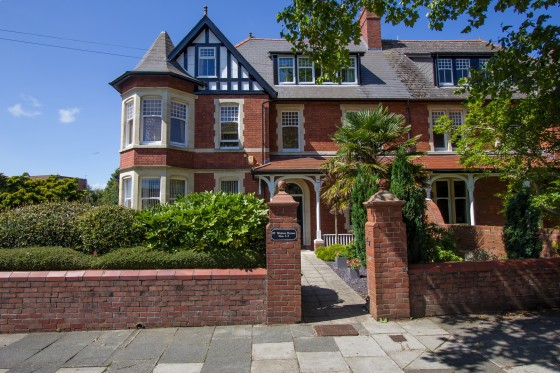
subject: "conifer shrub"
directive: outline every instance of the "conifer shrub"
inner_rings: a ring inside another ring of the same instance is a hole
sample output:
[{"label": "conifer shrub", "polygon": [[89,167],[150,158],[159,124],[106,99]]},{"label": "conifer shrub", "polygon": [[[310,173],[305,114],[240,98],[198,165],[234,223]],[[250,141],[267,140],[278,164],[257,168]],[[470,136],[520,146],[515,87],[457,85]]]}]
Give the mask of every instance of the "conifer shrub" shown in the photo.
[{"label": "conifer shrub", "polygon": [[91,205],[73,202],[50,202],[26,206],[11,210],[0,212],[0,248],[12,248],[38,246],[58,246],[74,248],[81,246],[81,239],[77,223],[79,217],[91,209]]},{"label": "conifer shrub", "polygon": [[539,209],[532,204],[532,197],[529,188],[524,187],[520,189],[508,200],[506,208],[506,218],[503,229],[503,240],[508,259],[539,258],[542,248],[542,242],[540,238],[540,223],[541,213]]},{"label": "conifer shrub", "polygon": [[403,150],[399,150],[391,167],[391,179],[390,190],[396,197],[405,202],[403,209],[403,220],[406,226],[408,254],[408,259],[411,264],[418,263],[427,259],[428,246],[429,238],[427,230],[427,225],[425,213],[426,207],[425,193],[421,185],[417,185],[414,176],[421,172],[418,166],[411,164],[407,159]]},{"label": "conifer shrub", "polygon": [[138,224],[137,219],[138,211],[120,206],[106,205],[101,205],[90,209],[78,218],[78,226],[82,243],[81,247],[85,252],[98,255],[109,252],[116,248],[137,246],[142,243],[144,239],[144,229]]},{"label": "conifer shrub", "polygon": [[365,224],[367,221],[367,211],[363,203],[369,199],[377,190],[378,179],[376,174],[373,173],[362,167],[358,167],[354,185],[351,194],[351,215],[354,237],[353,246],[355,250],[354,256],[359,259],[364,267],[366,264],[366,253],[365,230]]}]

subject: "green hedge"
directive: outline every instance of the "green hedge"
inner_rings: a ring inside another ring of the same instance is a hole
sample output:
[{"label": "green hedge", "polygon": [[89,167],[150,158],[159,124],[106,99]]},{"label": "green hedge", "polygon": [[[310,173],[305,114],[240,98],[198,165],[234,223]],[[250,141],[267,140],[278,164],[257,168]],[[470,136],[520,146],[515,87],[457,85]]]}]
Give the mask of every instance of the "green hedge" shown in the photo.
[{"label": "green hedge", "polygon": [[137,224],[137,211],[120,206],[102,205],[91,209],[83,214],[78,221],[78,226],[81,237],[83,250],[89,253],[104,254],[118,248],[135,246],[141,244],[144,239],[144,229]]},{"label": "green hedge", "polygon": [[59,247],[34,247],[30,248],[6,249],[0,249],[0,271],[43,271],[66,270],[74,270],[92,268],[96,258],[76,251],[72,249]]},{"label": "green hedge", "polygon": [[268,209],[264,201],[251,194],[233,194],[204,192],[190,194],[177,200],[173,205],[161,205],[153,209],[142,212],[139,216],[140,224],[146,229],[146,242],[148,247],[158,249],[170,251],[195,249],[201,251],[221,251],[225,249],[251,249],[261,252],[265,251],[265,229],[268,218]]},{"label": "green hedge", "polygon": [[244,269],[265,267],[265,257],[250,250],[232,250],[220,252],[209,253],[193,251],[183,251],[172,253],[150,250],[143,247],[117,249],[110,253],[96,257],[67,248],[55,247],[31,247],[33,248],[0,249],[0,271],[42,271],[92,269],[166,269],[209,268],[240,268]]},{"label": "green hedge", "polygon": [[32,205],[0,213],[0,248],[11,248],[37,246],[58,246],[75,248],[81,246],[81,240],[79,231],[76,223],[79,217],[91,208],[89,204],[64,202],[53,202],[34,205]]}]

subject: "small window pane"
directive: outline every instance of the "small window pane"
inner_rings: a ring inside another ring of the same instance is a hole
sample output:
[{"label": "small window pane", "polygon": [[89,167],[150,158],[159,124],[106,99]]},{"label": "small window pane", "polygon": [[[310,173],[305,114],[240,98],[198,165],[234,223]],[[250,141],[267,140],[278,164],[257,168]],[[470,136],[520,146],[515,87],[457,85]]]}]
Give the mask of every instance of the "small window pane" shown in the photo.
[{"label": "small window pane", "polygon": [[131,187],[132,183],[132,179],[130,178],[125,178],[127,179],[123,179],[123,206],[130,208],[132,207],[132,189]]},{"label": "small window pane", "polygon": [[148,99],[143,101],[143,115],[146,116],[161,116],[162,114],[162,101],[158,99]]},{"label": "small window pane", "polygon": [[155,206],[160,204],[160,178],[143,178],[141,182],[141,191],[142,207],[143,209]]},{"label": "small window pane", "polygon": [[236,180],[229,180],[225,181],[221,181],[220,186],[220,190],[225,193],[239,193],[239,182]]},{"label": "small window pane", "polygon": [[455,197],[466,197],[466,186],[464,181],[457,180],[455,181],[454,182],[454,189]]},{"label": "small window pane", "polygon": [[[447,149],[446,137],[444,134],[440,134],[433,132],[433,135],[434,149],[439,149],[439,150],[443,149]],[[445,111],[433,111],[432,114],[432,126],[435,126],[437,124],[437,120],[442,116],[445,115]]]},{"label": "small window pane", "polygon": [[283,144],[283,148],[286,149],[299,149],[298,132],[299,132],[297,127],[284,127],[282,131],[283,139],[282,137]]},{"label": "small window pane", "polygon": [[132,101],[127,103],[125,108],[126,114],[126,119],[125,140],[125,144],[128,145],[132,144],[133,140],[134,118],[134,101],[133,103]]},{"label": "small window pane", "polygon": [[186,195],[186,184],[185,180],[177,179],[170,179],[170,183],[169,202],[174,203],[177,198]]},{"label": "small window pane", "polygon": [[467,212],[466,199],[455,199],[455,223],[458,224],[466,224],[467,222]]},{"label": "small window pane", "polygon": [[151,142],[161,141],[161,123],[162,121],[161,117],[144,117],[144,131],[143,141]]},{"label": "small window pane", "polygon": [[436,181],[436,194],[438,199],[441,198],[445,198],[449,197],[448,182],[446,181]]},{"label": "small window pane", "polygon": [[342,74],[341,78],[343,83],[355,83],[356,81],[356,60],[355,58],[351,58],[350,63],[350,67],[347,69],[342,70]]},{"label": "small window pane", "polygon": [[440,199],[438,198],[436,202],[437,205],[441,213],[445,223],[448,224],[450,223],[449,214],[449,203],[448,199]]}]

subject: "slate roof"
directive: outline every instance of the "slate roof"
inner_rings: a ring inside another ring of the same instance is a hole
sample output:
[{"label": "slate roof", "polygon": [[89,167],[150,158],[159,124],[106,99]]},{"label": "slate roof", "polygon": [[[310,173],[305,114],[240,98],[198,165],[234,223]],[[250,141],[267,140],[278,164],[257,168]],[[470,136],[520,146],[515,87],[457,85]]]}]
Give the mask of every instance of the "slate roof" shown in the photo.
[{"label": "slate roof", "polygon": [[250,38],[238,44],[237,49],[259,73],[278,93],[278,99],[320,99],[324,100],[357,99],[407,99],[411,97],[406,87],[400,80],[382,52],[378,50],[368,50],[364,44],[356,46],[350,46],[350,52],[363,53],[362,59],[362,78],[361,85],[274,85],[273,64],[270,52],[291,53],[291,44],[281,39],[272,39]]},{"label": "slate roof", "polygon": [[437,40],[415,41],[384,40],[382,50],[369,50],[364,43],[349,46],[350,53],[361,53],[361,85],[274,85],[272,54],[291,53],[291,44],[282,39],[249,38],[236,45],[237,49],[258,72],[278,93],[278,99],[297,99],[348,100],[377,99],[381,100],[404,99],[427,101],[440,101],[444,100],[459,101],[464,99],[465,95],[455,95],[456,87],[439,87],[434,85],[433,56],[437,54],[483,56],[493,54],[498,47],[483,40]]},{"label": "slate roof", "polygon": [[454,41],[448,40],[404,41],[392,40],[384,40],[382,45],[385,56],[414,99],[430,101],[435,100],[462,100],[466,98],[466,94],[455,94],[457,87],[439,87],[434,84],[433,55],[442,54],[451,55],[455,54],[463,56],[472,55],[489,55],[496,51],[495,46],[485,41],[465,40],[458,40]]},{"label": "slate roof", "polygon": [[134,75],[152,74],[161,75],[171,75],[194,82],[200,85],[204,85],[204,83],[196,79],[190,75],[175,61],[169,61],[167,56],[173,51],[174,46],[168,34],[164,31],[162,31],[152,45],[144,55],[137,65],[131,70],[126,72],[109,84],[114,86],[129,76]]}]

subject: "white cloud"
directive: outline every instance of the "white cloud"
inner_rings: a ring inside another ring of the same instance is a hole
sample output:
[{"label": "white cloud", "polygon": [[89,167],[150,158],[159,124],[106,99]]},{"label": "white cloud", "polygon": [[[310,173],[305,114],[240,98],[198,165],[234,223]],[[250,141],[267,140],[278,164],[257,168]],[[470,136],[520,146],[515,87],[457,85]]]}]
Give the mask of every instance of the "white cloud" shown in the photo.
[{"label": "white cloud", "polygon": [[59,109],[59,121],[62,123],[70,123],[74,122],[77,118],[77,116],[81,109],[79,108],[69,108],[65,109]]},{"label": "white cloud", "polygon": [[13,106],[7,108],[8,112],[9,112],[15,117],[33,117],[37,116],[41,114],[41,112],[36,110],[31,110],[25,109],[21,103],[18,103]]},{"label": "white cloud", "polygon": [[27,95],[21,95],[22,102],[17,103],[7,109],[14,117],[27,117],[31,118],[42,114],[37,108],[41,107],[41,103],[35,98],[31,96]]}]

